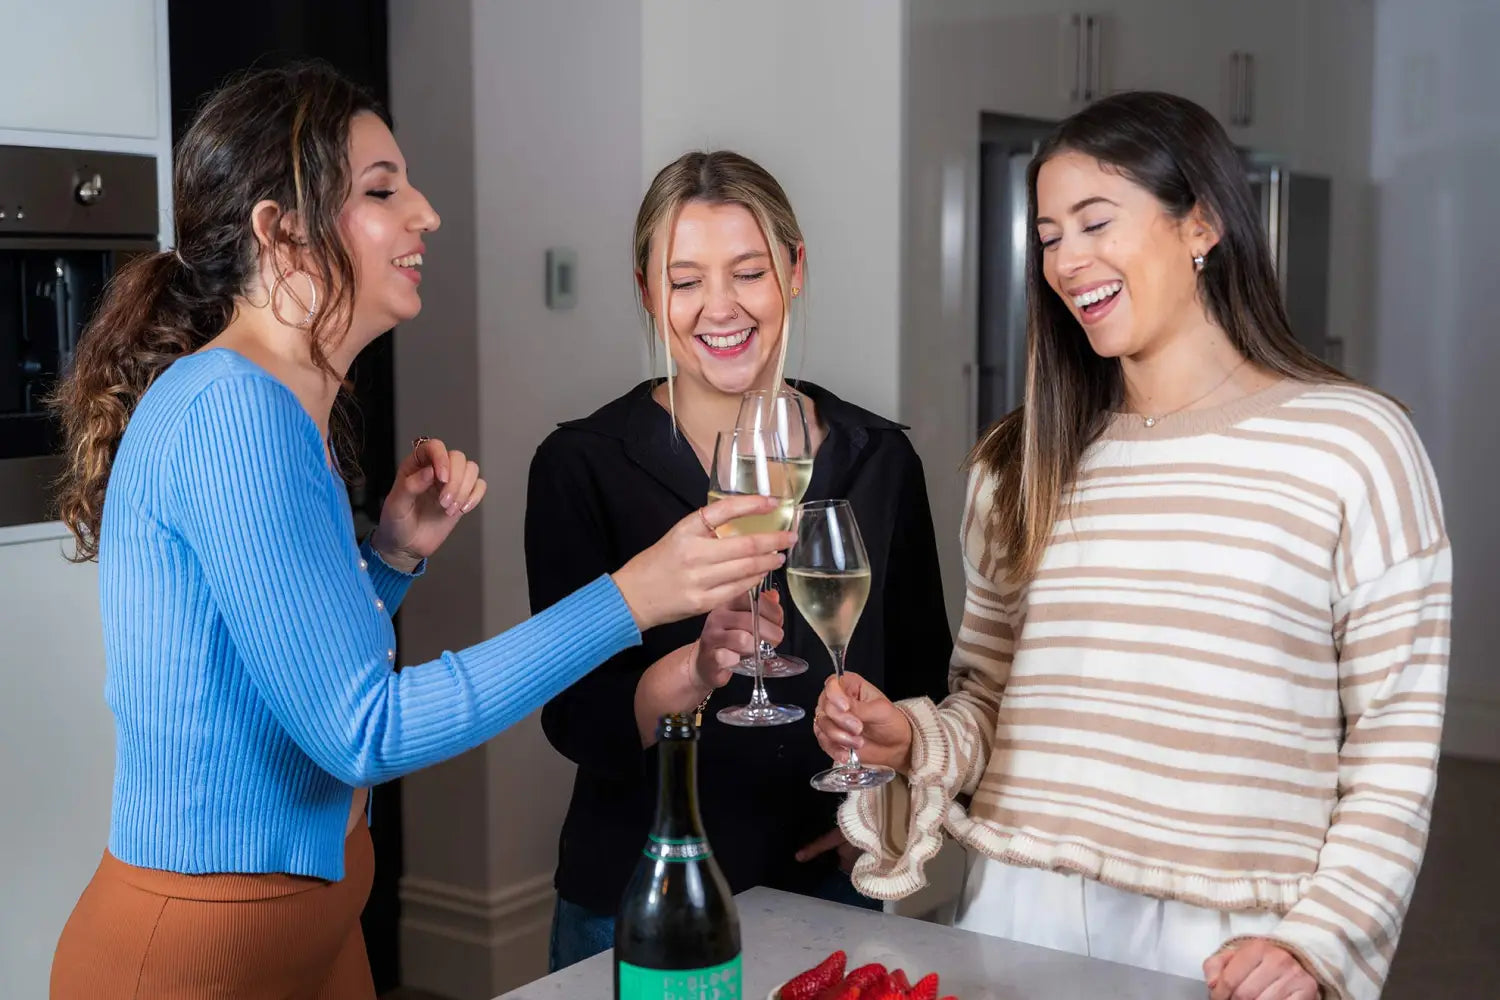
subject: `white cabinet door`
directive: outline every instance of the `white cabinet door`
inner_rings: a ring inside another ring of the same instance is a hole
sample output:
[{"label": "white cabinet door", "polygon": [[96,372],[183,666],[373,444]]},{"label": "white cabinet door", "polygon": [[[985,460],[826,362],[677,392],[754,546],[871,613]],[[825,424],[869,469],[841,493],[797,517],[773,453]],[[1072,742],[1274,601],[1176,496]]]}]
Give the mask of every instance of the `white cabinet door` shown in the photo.
[{"label": "white cabinet door", "polygon": [[1365,175],[1370,169],[1374,83],[1374,9],[1371,0],[1319,0],[1304,7],[1301,34],[1305,56],[1300,95],[1301,115],[1296,141],[1295,167],[1324,174]]},{"label": "white cabinet door", "polygon": [[1206,50],[1205,15],[1201,3],[1190,0],[1139,0],[1106,16],[1104,54],[1107,93],[1135,90],[1165,91],[1192,100],[1217,114],[1219,81],[1213,58]]},{"label": "white cabinet door", "polygon": [[6,27],[6,55],[0,62],[0,129],[131,137],[150,139],[158,136],[158,60],[166,60],[167,53],[158,51],[158,16],[164,16],[165,5],[153,0],[0,0],[0,12]]},{"label": "white cabinet door", "polygon": [[[975,25],[969,30],[982,35],[988,42],[984,56],[999,73],[989,75],[996,81],[1002,81],[988,97],[986,109],[997,113],[1024,116],[1048,120],[1060,120],[1082,106],[1082,85],[1086,70],[1081,33],[1083,21],[1068,14],[1022,13]],[[960,26],[949,25],[946,30],[966,30]]]},{"label": "white cabinet door", "polygon": [[1299,0],[1241,0],[1235,3],[1210,7],[1208,33],[1223,86],[1220,106],[1214,110],[1236,144],[1266,154],[1290,158],[1297,145],[1303,96],[1302,76],[1301,7]]}]

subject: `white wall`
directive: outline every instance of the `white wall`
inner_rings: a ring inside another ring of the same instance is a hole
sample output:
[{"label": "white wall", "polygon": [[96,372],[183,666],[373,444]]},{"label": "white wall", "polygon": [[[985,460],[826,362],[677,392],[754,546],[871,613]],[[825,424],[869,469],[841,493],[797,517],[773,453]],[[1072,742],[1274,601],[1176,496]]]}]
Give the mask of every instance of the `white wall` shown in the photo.
[{"label": "white wall", "polygon": [[[471,450],[479,446],[477,303],[473,73],[471,4],[392,0],[389,7],[391,103],[396,135],[413,176],[443,218],[442,228],[426,239],[422,313],[395,333],[397,445],[423,433]],[[404,875],[400,881],[402,974],[407,982],[457,999],[491,995],[485,900],[490,890],[487,756],[482,748],[404,779],[402,785]],[[402,663],[420,662],[482,638],[488,579],[482,554],[486,514],[468,516],[407,598],[400,615]]]},{"label": "white wall", "polygon": [[114,720],[103,698],[105,672],[96,564],[73,565],[63,558],[71,548],[70,535],[60,523],[0,529],[0,584],[9,584],[0,603],[0,678],[0,822],[0,998],[45,998],[52,954],[67,917],[102,857],[107,842],[115,756]]},{"label": "white wall", "polygon": [[[399,138],[414,175],[445,220],[428,242],[423,313],[397,333],[398,441],[420,433],[444,436],[477,454],[490,491],[484,504],[441,553],[402,610],[402,660],[411,663],[500,631],[528,616],[522,537],[528,464],[537,445],[559,421],[587,414],[640,380],[644,337],[631,294],[630,230],[640,193],[640,5],[563,0],[535,3],[391,1],[392,106]],[[461,1000],[487,998],[544,974],[558,832],[571,788],[573,767],[550,748],[534,716],[468,755],[408,778],[403,784],[402,979],[408,984]],[[551,312],[544,304],[544,254],[548,247],[569,247],[577,253],[576,306]]]},{"label": "white wall", "polygon": [[1493,667],[1493,651],[1500,647],[1500,620],[1493,611],[1500,594],[1500,523],[1493,510],[1500,491],[1500,445],[1494,401],[1500,380],[1500,357],[1492,295],[1500,249],[1500,67],[1492,49],[1500,33],[1500,6],[1486,0],[1379,0],[1376,17],[1373,157],[1371,167],[1376,187],[1378,271],[1371,293],[1375,299],[1376,383],[1407,402],[1437,470],[1454,550],[1454,637],[1445,746],[1453,752],[1500,758],[1500,674]]},{"label": "white wall", "polygon": [[731,148],[757,161],[777,178],[788,194],[806,237],[809,279],[805,301],[805,362],[799,365],[799,344],[790,345],[788,373],[813,380],[858,404],[896,419],[903,414],[899,391],[901,132],[902,41],[905,14],[903,0],[764,0],[751,6],[722,0],[643,0],[642,177],[647,182],[662,167],[690,149]]},{"label": "white wall", "polygon": [[[630,258],[631,227],[640,193],[640,13],[636,4],[553,0],[543,4],[478,3],[474,23],[479,300],[479,350],[482,468],[489,470],[484,559],[490,578],[485,601],[485,628],[490,634],[514,624],[529,614],[523,555],[523,524],[528,464],[539,442],[562,420],[585,416],[639,381],[644,334],[634,305]],[[490,861],[494,883],[507,888],[501,906],[533,966],[498,970],[497,985],[515,985],[543,972],[559,828],[571,791],[574,767],[549,746],[535,718],[499,736],[490,746]],[[549,311],[544,298],[545,252],[548,247],[569,247],[577,253],[576,306]]]}]

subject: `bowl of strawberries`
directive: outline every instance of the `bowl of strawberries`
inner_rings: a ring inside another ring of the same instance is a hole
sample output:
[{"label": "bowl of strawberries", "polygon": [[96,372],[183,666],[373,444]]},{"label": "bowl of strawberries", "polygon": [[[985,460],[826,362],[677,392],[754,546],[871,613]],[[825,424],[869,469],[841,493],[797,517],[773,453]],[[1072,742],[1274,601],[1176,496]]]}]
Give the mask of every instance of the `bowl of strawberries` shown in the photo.
[{"label": "bowl of strawberries", "polygon": [[939,997],[939,976],[934,972],[921,977],[913,985],[903,969],[888,970],[882,963],[868,963],[846,972],[847,956],[843,949],[834,952],[817,965],[800,973],[770,992],[766,1000],[956,1000],[954,996]]}]

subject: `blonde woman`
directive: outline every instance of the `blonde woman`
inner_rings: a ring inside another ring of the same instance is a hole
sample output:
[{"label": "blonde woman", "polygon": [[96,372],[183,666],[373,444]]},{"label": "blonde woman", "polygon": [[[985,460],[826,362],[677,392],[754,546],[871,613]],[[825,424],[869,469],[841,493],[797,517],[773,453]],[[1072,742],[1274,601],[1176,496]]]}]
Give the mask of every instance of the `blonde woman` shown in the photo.
[{"label": "blonde woman", "polygon": [[956,923],[968,929],[1205,980],[1212,1000],[1374,1000],[1380,994],[1422,860],[1435,782],[1445,696],[1452,567],[1437,485],[1419,438],[1400,406],[1314,358],[1293,338],[1238,153],[1210,113],[1177,96],[1116,94],[1062,122],[1030,165],[1029,359],[1026,403],[979,443],[963,530],[968,595],[946,700],[890,700],[867,678],[828,684],[815,725],[828,752],[895,767],[906,780],[847,798],[840,824],[862,851],[855,884],[886,899],[917,890],[946,830],[970,851]]},{"label": "blonde woman", "polygon": [[[791,314],[805,286],[806,258],[802,233],[782,187],[760,166],[740,155],[722,151],[687,154],[658,173],[639,208],[634,241],[634,269],[644,311],[676,377],[642,383],[588,417],[565,424],[540,446],[532,467],[526,529],[526,552],[533,608],[542,610],[606,568],[623,564],[666,527],[703,502],[715,433],[734,427],[743,392],[780,386]],[[642,647],[623,653],[546,705],[542,724],[555,747],[579,766],[561,839],[552,968],[563,967],[612,946],[613,914],[651,823],[655,768],[648,745],[659,713],[692,709],[728,681],[714,703],[745,704],[751,683],[727,668],[752,648],[747,602],[702,618],[644,632]],[[922,467],[901,427],[840,399],[821,386],[798,382],[817,452],[807,499],[849,498],[870,551],[876,581],[849,653],[849,661],[904,695],[940,695],[944,684],[943,652],[951,646]],[[869,906],[876,904],[852,891],[846,869],[853,857],[836,828],[833,797],[808,787],[822,760],[808,721],[763,729],[739,729],[719,723],[711,703],[703,713],[699,784],[703,818],[719,862],[735,892],[763,884]],[[831,666],[820,643],[798,615],[769,594],[761,600],[772,621],[763,636],[812,664],[804,675],[770,681],[776,702],[811,709]],[[664,663],[676,666],[675,683],[662,683]]]}]

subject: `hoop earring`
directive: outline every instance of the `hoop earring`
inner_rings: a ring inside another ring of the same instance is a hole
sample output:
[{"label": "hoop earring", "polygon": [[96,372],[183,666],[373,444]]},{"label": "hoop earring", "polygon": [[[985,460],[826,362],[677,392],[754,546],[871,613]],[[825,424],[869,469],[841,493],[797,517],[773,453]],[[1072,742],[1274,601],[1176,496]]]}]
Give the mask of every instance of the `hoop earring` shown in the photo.
[{"label": "hoop earring", "polygon": [[310,291],[310,303],[307,307],[306,315],[299,322],[292,324],[301,329],[309,328],[316,314],[318,305],[316,285],[310,273],[296,269],[288,269],[283,275],[283,282],[289,280],[293,274],[304,274],[307,278]]},{"label": "hoop earring", "polygon": [[1203,271],[1205,266],[1205,255],[1199,254],[1192,257],[1195,273],[1200,275]]}]

